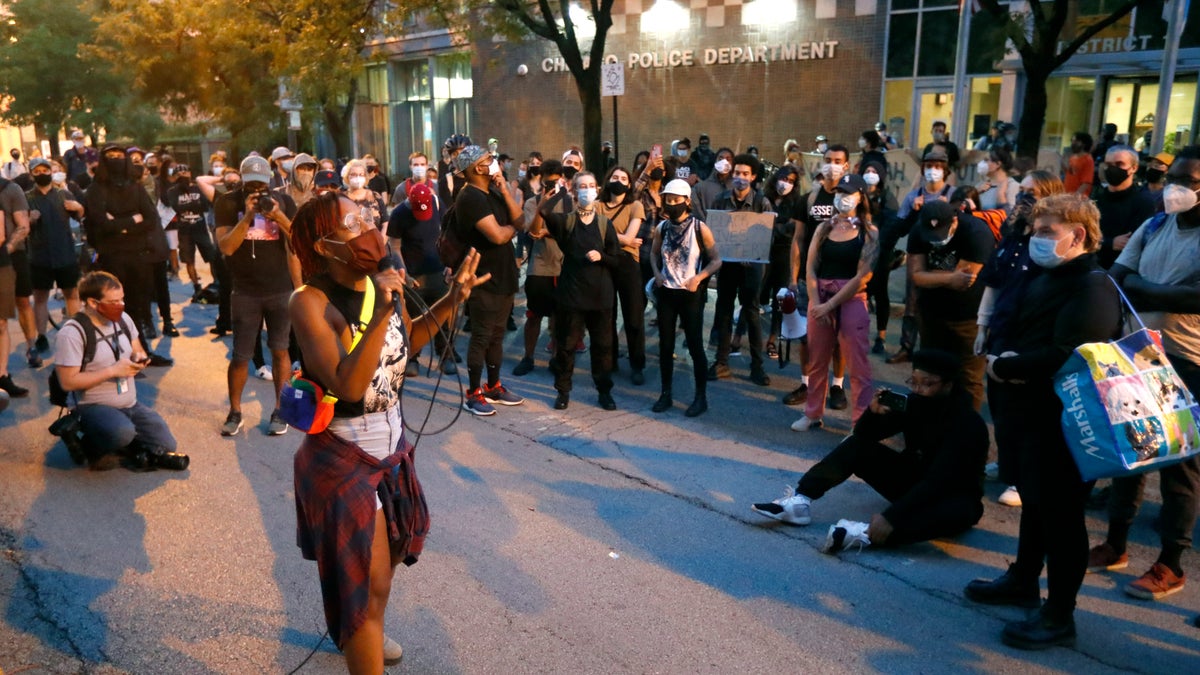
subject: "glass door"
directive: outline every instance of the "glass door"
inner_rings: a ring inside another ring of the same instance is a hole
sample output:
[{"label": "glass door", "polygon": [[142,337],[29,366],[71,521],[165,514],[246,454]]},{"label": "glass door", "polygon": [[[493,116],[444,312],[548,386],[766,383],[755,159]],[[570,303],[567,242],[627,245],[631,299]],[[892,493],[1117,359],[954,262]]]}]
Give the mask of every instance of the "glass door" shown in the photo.
[{"label": "glass door", "polygon": [[932,142],[932,126],[935,121],[944,122],[948,128],[948,133],[953,134],[953,130],[949,129],[953,116],[954,97],[952,86],[948,83],[944,85],[918,85],[914,87],[913,102],[912,128],[907,132],[911,148],[919,153],[928,144]]},{"label": "glass door", "polygon": [[[1140,152],[1145,152],[1151,147],[1152,139],[1149,135],[1154,126],[1159,86],[1157,78],[1144,77],[1140,78],[1112,78],[1108,80],[1102,123],[1114,123],[1117,127],[1118,138],[1131,145]],[[1192,142],[1197,80],[1195,73],[1178,78],[1171,86],[1171,101],[1168,109],[1165,129],[1164,150],[1172,152]]]}]

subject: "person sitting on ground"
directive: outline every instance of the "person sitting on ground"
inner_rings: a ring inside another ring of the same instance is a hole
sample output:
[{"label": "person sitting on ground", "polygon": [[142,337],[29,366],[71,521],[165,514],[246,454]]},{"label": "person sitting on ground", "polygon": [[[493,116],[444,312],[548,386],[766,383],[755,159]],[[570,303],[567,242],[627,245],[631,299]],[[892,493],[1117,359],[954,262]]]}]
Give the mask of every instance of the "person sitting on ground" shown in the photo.
[{"label": "person sitting on ground", "polygon": [[[55,369],[60,384],[72,397],[86,443],[83,449],[91,468],[99,470],[113,469],[122,458],[131,469],[150,469],[159,467],[182,469],[187,467],[186,455],[175,454],[177,443],[163,418],[152,409],[138,402],[135,378],[148,364],[150,358],[139,341],[137,327],[125,311],[124,290],[117,276],[97,270],[85,276],[78,285],[83,311],[64,323],[56,338]],[[90,350],[87,335],[95,335]]]},{"label": "person sitting on ground", "polygon": [[[882,390],[875,395],[850,436],[801,477],[796,490],[773,502],[752,504],[753,511],[789,524],[804,525],[811,523],[811,503],[855,474],[892,503],[886,510],[871,516],[869,523],[841,520],[831,527],[823,551],[833,554],[851,544],[895,546],[957,535],[976,525],[983,513],[981,479],[989,443],[987,425],[973,408],[971,398],[960,384],[960,358],[948,352],[923,348],[912,355],[911,393],[906,397]],[[898,453],[881,441],[903,433],[904,449]]]}]

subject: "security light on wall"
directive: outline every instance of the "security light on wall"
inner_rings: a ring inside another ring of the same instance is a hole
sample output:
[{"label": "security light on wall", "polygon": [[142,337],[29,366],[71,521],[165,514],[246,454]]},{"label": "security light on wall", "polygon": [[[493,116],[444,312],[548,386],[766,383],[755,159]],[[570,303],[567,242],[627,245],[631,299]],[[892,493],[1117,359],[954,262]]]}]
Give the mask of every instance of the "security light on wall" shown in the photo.
[{"label": "security light on wall", "polygon": [[653,6],[642,14],[640,22],[640,30],[644,33],[668,33],[686,30],[690,27],[690,14],[688,9],[671,0],[657,0]]}]

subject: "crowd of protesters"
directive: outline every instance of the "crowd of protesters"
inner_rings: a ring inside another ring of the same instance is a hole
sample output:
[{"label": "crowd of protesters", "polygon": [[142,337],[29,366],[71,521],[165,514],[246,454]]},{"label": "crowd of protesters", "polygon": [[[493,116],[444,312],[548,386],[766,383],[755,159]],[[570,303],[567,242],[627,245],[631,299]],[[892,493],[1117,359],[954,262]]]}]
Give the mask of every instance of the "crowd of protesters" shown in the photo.
[{"label": "crowd of protesters", "polygon": [[[112,144],[95,151],[79,137],[61,162],[36,158],[0,178],[0,354],[10,351],[7,318],[18,316],[29,368],[39,368],[47,351],[48,294],[61,290],[68,316],[87,317],[117,345],[101,376],[82,378],[88,359],[66,375],[72,391],[115,382],[108,405],[131,409],[137,398],[120,387],[145,366],[171,366],[149,340],[178,337],[168,291],[184,270],[197,303],[212,289],[219,310],[211,333],[232,338],[224,437],[244,432],[240,396],[251,373],[274,382],[275,407],[265,421],[267,435],[287,434],[278,396],[297,367],[340,393],[329,438],[309,436],[297,460],[297,502],[305,554],[345,569],[374,590],[361,604],[325,586],[329,624],[349,661],[397,657],[399,646],[381,634],[382,596],[396,562],[416,560],[425,523],[419,483],[389,485],[408,502],[345,503],[358,528],[390,536],[391,549],[325,550],[325,526],[312,513],[330,494],[300,471],[342,472],[365,485],[406,460],[394,397],[427,342],[445,375],[466,364],[463,410],[483,418],[525,401],[501,376],[521,378],[536,370],[544,320],[558,411],[571,407],[576,355],[588,351],[598,407],[616,411],[615,380],[627,358],[629,384],[644,387],[650,358],[657,357],[660,393],[651,410],[663,415],[675,407],[677,335],[681,325],[692,372],[688,418],[708,412],[710,382],[734,377],[733,358],[749,352],[748,381],[770,388],[766,364],[785,350],[785,316],[796,311],[806,327],[798,341],[799,387],[781,393],[783,406],[804,406],[790,428],[804,433],[824,428],[828,410],[849,409],[850,435],[779,500],[753,504],[758,513],[790,524],[808,525],[814,500],[855,474],[891,502],[868,522],[841,520],[829,528],[825,549],[899,545],[962,533],[981,519],[984,474],[1008,485],[1000,502],[1022,508],[1017,560],[999,579],[973,581],[964,592],[973,601],[1037,608],[1031,618],[1006,625],[1002,639],[1016,647],[1039,648],[1074,641],[1073,610],[1083,574],[1127,567],[1126,543],[1145,480],[1115,479],[1110,493],[1108,538],[1089,550],[1082,512],[1094,486],[1081,480],[1063,441],[1051,378],[1077,345],[1119,337],[1122,311],[1113,279],[1163,333],[1168,356],[1188,386],[1200,389],[1200,260],[1194,254],[1200,233],[1200,146],[1147,157],[1104,132],[1101,144],[1077,132],[1058,172],[1017,162],[1011,125],[998,125],[970,151],[959,151],[940,121],[919,157],[921,177],[899,195],[888,188],[889,152],[901,152],[880,125],[859,135],[856,152],[821,135],[807,154],[791,139],[778,165],[748,149],[715,146],[706,134],[654,146],[621,165],[608,144],[594,173],[577,146],[514,157],[455,133],[433,159],[415,152],[395,189],[372,155],[337,162],[282,147],[236,161],[218,152],[196,171],[166,154]],[[1163,470],[1162,553],[1147,572],[1124,589],[1134,597],[1157,600],[1184,587],[1181,553],[1190,547],[1200,489],[1200,459]],[[709,221],[714,211],[768,214],[772,241],[757,255],[724,259]],[[176,450],[166,426],[137,410],[128,442],[87,457],[99,469],[153,441],[161,453]],[[872,357],[913,366],[907,396],[874,386]],[[357,445],[376,458],[371,471],[320,459],[320,452]],[[85,344],[59,330],[56,367],[78,361]],[[127,421],[92,414],[82,432],[97,438]],[[524,305],[522,349],[506,354],[504,339]],[[897,349],[886,353],[893,298],[903,307]],[[27,396],[0,359],[0,388],[13,397]],[[464,304],[465,360],[452,340],[459,303]],[[986,401],[994,430],[996,462],[986,466],[990,440],[981,412]],[[418,502],[417,517],[395,538],[397,518]],[[904,268],[899,298],[889,292],[889,276]],[[1043,605],[1037,579],[1046,566],[1050,596]],[[198,251],[214,281],[206,288],[196,265]],[[880,443],[901,434],[900,454]],[[980,157],[971,167],[959,166],[967,152]],[[1151,233],[1142,224],[1166,213]]]}]

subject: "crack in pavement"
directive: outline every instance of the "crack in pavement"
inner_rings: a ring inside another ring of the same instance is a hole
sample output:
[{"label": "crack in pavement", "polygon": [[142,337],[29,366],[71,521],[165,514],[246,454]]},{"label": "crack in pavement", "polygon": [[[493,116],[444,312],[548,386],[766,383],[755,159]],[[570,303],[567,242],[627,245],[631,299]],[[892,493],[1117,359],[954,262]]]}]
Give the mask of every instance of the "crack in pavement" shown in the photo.
[{"label": "crack in pavement", "polygon": [[[30,598],[34,617],[52,630],[57,638],[70,647],[72,657],[79,662],[80,672],[89,672],[82,650],[74,640],[68,627],[61,624],[49,609],[49,604],[33,574],[26,567],[21,550],[16,547],[16,538],[13,532],[6,528],[0,528],[0,546],[3,550],[4,557],[17,572],[21,583]],[[28,631],[23,631],[27,634],[36,637],[49,647],[53,647],[53,640],[38,636]],[[16,602],[18,595],[15,591],[9,599]],[[101,650],[101,654],[107,662],[107,655]]]}]

